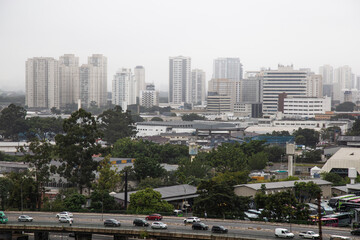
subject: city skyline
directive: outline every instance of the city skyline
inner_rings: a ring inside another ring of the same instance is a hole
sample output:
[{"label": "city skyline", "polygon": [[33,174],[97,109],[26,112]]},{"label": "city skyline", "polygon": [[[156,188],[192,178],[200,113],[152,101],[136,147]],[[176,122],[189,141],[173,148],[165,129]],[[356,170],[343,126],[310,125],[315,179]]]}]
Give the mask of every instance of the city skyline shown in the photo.
[{"label": "city skyline", "polygon": [[[107,89],[111,89],[112,76],[121,68],[132,68],[141,64],[146,70],[146,81],[154,83],[158,90],[168,91],[168,60],[170,56],[189,56],[192,61],[192,67],[202,69],[207,75],[206,81],[210,80],[212,75],[213,60],[217,58],[240,58],[244,72],[258,70],[262,67],[276,69],[278,64],[288,65],[293,64],[297,68],[310,68],[317,73],[320,66],[328,64],[336,68],[346,65],[350,66],[356,75],[360,75],[360,65],[357,61],[360,51],[358,44],[360,37],[357,25],[360,20],[360,2],[355,0],[339,1],[265,1],[261,0],[249,1],[234,1],[230,0],[222,2],[212,1],[125,1],[121,3],[114,1],[59,1],[55,8],[52,3],[46,1],[2,0],[0,4],[0,28],[2,32],[0,40],[0,65],[0,90],[25,90],[25,59],[44,56],[57,59],[64,54],[73,54],[79,58],[80,65],[85,64],[88,56],[92,54],[101,54],[108,57],[108,66]],[[186,18],[177,14],[187,10]],[[125,9],[124,14],[117,14],[118,9]],[[80,11],[85,5],[88,11]],[[131,17],[136,11],[138,18]],[[192,8],[187,8],[191,2]]]}]

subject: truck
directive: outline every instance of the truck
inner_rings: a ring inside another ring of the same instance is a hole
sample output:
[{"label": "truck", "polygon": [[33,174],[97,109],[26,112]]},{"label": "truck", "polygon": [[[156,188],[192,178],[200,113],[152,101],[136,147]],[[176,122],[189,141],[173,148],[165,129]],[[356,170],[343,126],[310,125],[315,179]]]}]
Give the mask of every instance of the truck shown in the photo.
[{"label": "truck", "polygon": [[294,238],[294,234],[288,231],[287,229],[283,228],[276,228],[275,231],[275,236],[281,238]]},{"label": "truck", "polygon": [[308,239],[319,239],[319,234],[314,233],[316,232],[311,231],[308,231],[304,232],[300,232],[299,235],[300,237]]},{"label": "truck", "polygon": [[3,211],[0,211],[0,224],[6,224],[8,222],[8,218],[7,217]]}]

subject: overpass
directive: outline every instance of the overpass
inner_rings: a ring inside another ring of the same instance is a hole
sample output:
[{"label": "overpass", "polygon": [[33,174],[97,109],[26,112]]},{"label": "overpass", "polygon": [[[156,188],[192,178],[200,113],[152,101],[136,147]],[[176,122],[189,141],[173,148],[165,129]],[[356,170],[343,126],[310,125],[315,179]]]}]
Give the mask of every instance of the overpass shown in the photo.
[{"label": "overpass", "polygon": [[248,238],[233,234],[227,234],[223,235],[219,234],[207,234],[204,232],[199,231],[192,233],[177,232],[165,230],[148,230],[144,228],[135,229],[117,228],[98,228],[82,227],[60,226],[24,225],[13,225],[7,224],[3,225],[0,225],[0,240],[11,240],[13,235],[23,231],[27,233],[34,233],[34,240],[49,240],[49,232],[75,233],[75,240],[92,240],[92,234],[109,235],[113,235],[115,240],[127,240],[131,238],[141,238],[161,240],[197,240],[195,239],[204,240],[255,240],[255,238]]}]

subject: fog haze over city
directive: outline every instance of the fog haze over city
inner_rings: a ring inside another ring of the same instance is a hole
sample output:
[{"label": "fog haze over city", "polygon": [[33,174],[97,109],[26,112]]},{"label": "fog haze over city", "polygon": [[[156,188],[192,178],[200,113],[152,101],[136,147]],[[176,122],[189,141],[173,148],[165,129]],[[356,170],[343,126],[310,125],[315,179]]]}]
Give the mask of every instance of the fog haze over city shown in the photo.
[{"label": "fog haze over city", "polygon": [[262,0],[235,1],[230,0],[216,1],[191,1],[187,0],[161,1],[141,0],[129,1],[96,1],[82,0],[76,1],[0,0],[0,90],[25,90],[25,60],[34,57],[50,57],[57,58],[68,53],[74,54],[80,58],[80,64],[86,64],[88,55],[102,54],[108,58],[108,91],[111,91],[111,85],[114,74],[120,67],[133,68],[138,65],[144,66],[146,71],[146,81],[155,83],[156,88],[167,91],[169,82],[169,57],[181,55],[191,57],[191,66],[205,71],[207,80],[211,80],[213,59],[220,57],[239,57],[245,71],[258,70],[262,67],[276,68],[278,64],[294,64],[295,68],[310,68],[317,73],[320,65],[329,64],[335,67],[349,65],[355,75],[360,75],[360,66],[359,62],[360,50],[359,44],[360,40],[360,1],[354,0],[328,1],[274,1]]}]

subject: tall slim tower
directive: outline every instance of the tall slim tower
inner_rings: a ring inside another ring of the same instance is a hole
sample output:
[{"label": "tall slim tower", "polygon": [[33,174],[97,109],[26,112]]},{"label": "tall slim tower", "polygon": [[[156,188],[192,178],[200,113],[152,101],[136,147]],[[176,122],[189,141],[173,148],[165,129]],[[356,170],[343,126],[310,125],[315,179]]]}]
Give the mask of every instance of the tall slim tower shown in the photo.
[{"label": "tall slim tower", "polygon": [[146,90],[145,77],[145,70],[143,66],[136,66],[134,70],[134,80],[136,83],[136,98],[138,98],[140,97],[140,93],[142,90]]},{"label": "tall slim tower", "polygon": [[213,79],[226,79],[233,80],[237,81],[242,79],[243,72],[242,65],[239,58],[218,58],[214,60],[213,67]]},{"label": "tall slim tower", "polygon": [[67,104],[77,104],[78,100],[80,96],[79,67],[79,58],[72,54],[66,54],[60,57],[59,62],[59,77],[60,99],[60,107],[66,107]]},{"label": "tall slim tower", "polygon": [[113,104],[121,106],[123,110],[127,110],[127,105],[135,104],[136,102],[136,85],[134,81],[134,77],[132,74],[131,69],[123,68],[122,67],[114,76],[114,77],[112,85],[112,102]]},{"label": "tall slim tower", "polygon": [[80,89],[80,93],[81,105],[85,106],[89,106],[90,104],[89,91],[90,87],[90,83],[92,74],[92,70],[93,66],[88,64],[83,64],[79,69],[79,73]]},{"label": "tall slim tower", "polygon": [[88,65],[92,65],[91,69],[92,69],[90,76],[89,87],[89,99],[90,103],[95,102],[97,106],[105,106],[107,102],[107,58],[105,57],[101,54],[94,54],[90,57],[88,57]]},{"label": "tall slim tower", "polygon": [[169,103],[180,104],[183,102],[190,103],[191,101],[191,58],[189,57],[177,56],[179,57],[170,57],[169,60]]},{"label": "tall slim tower", "polygon": [[352,75],[351,68],[348,66],[341,66],[343,67],[336,68],[334,71],[334,99],[337,100],[343,101],[344,100],[343,93],[345,90],[349,90],[353,88],[354,85]]},{"label": "tall slim tower", "polygon": [[192,85],[191,92],[191,103],[196,104],[202,104],[203,101],[204,103],[206,96],[206,75],[204,71],[199,69],[193,69],[191,73],[191,87]]},{"label": "tall slim tower", "polygon": [[26,91],[25,104],[30,108],[45,108],[50,109],[53,107],[60,108],[59,93],[58,70],[58,61],[53,58],[41,57],[35,57],[26,61]]},{"label": "tall slim tower", "polygon": [[333,83],[334,79],[333,74],[334,76],[334,71],[332,66],[330,65],[324,65],[319,67],[319,73],[322,77],[323,84],[329,84]]}]

